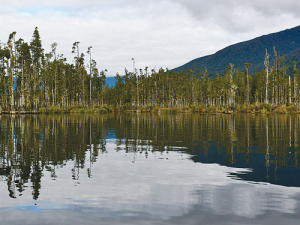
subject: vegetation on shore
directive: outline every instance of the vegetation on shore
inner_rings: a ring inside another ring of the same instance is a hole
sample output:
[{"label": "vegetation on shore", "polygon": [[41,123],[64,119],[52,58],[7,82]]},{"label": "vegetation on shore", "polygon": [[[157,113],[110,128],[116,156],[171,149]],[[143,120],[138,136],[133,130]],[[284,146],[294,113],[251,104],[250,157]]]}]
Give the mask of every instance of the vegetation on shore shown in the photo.
[{"label": "vegetation on shore", "polygon": [[16,40],[16,31],[10,34],[7,43],[0,45],[0,112],[7,113],[107,113],[113,111],[152,112],[157,113],[186,113],[190,112],[207,113],[232,113],[237,112],[260,113],[297,113],[299,105],[300,77],[296,62],[294,62],[293,71],[289,74],[283,55],[279,56],[275,48],[273,49],[274,61],[269,62],[270,54],[266,51],[264,61],[265,69],[251,76],[249,72],[250,63],[245,63],[243,68],[235,68],[233,64],[229,64],[222,75],[217,74],[216,78],[210,79],[206,69],[194,67],[192,70],[188,69],[179,72],[161,69],[148,71],[148,67],[130,72],[126,68],[124,75],[116,75],[116,84],[113,88],[106,85],[106,70],[98,71],[96,61],[92,59],[92,47],[88,48],[86,52],[89,60],[85,62],[85,55],[81,51],[79,42],[74,42],[72,48],[74,55],[74,64],[69,64],[62,54],[57,54],[56,50],[57,44],[53,42],[50,53],[45,53],[42,44],[38,29],[35,28],[30,44],[21,39]]},{"label": "vegetation on shore", "polygon": [[[102,108],[85,108],[82,106],[71,106],[69,109],[65,110],[62,108],[54,106],[49,108],[47,112],[46,112],[44,107],[41,107],[38,112],[25,112],[19,111],[14,113],[19,114],[25,113],[40,114],[46,114],[44,113],[53,114],[72,114],[76,113],[87,114],[103,114],[119,112],[145,113],[168,114],[188,113],[211,114],[220,114],[247,113],[274,114],[300,114],[300,110],[295,111],[295,106],[292,105],[288,106],[281,106],[269,104],[262,104],[258,105],[248,105],[250,106],[242,105],[237,105],[231,108],[227,107],[218,107],[220,106],[206,108],[202,106],[196,107],[181,107],[169,108],[151,107],[148,109],[127,110],[123,110],[119,108],[110,108],[106,106]],[[8,114],[11,112],[2,112]]]}]

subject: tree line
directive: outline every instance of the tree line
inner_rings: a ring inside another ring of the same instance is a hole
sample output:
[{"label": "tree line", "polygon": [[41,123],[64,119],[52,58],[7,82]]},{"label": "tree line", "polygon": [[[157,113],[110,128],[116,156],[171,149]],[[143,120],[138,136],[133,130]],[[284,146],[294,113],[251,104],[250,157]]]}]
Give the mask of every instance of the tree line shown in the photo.
[{"label": "tree line", "polygon": [[[80,42],[74,42],[72,48],[74,56],[74,63],[68,63],[66,58],[56,51],[57,43],[52,43],[50,53],[45,53],[37,26],[33,33],[32,39],[29,44],[22,39],[16,40],[16,32],[9,33],[8,42],[0,45],[0,111],[28,111],[32,112],[45,111],[52,107],[56,107],[67,110],[73,107],[79,107],[87,109],[101,108],[125,110],[150,110],[155,107],[166,108],[187,107],[197,111],[199,108],[234,109],[262,104],[275,105],[293,105],[297,107],[299,103],[299,73],[296,62],[294,62],[293,70],[289,72],[284,59],[284,55],[280,56],[274,47],[271,61],[270,55],[266,50],[264,61],[265,69],[252,75],[248,73],[251,63],[245,63],[243,68],[235,68],[233,64],[229,64],[223,74],[219,74],[214,78],[209,78],[207,69],[195,67],[178,72],[162,68],[157,71],[148,67],[130,72],[125,68],[124,75],[116,74],[116,83],[113,88],[106,85],[106,70],[99,71],[96,62],[92,57],[92,46],[85,51],[80,50]],[[85,52],[90,60],[85,60]]]},{"label": "tree line", "polygon": [[103,96],[101,96],[104,92],[106,80],[105,71],[99,72],[96,65],[96,61],[92,59],[91,50],[92,46],[88,48],[87,53],[90,57],[87,67],[85,64],[85,54],[79,50],[79,42],[73,42],[72,53],[74,53],[74,64],[70,64],[64,56],[56,52],[57,43],[51,44],[51,50],[48,54],[44,51],[37,26],[33,33],[32,39],[29,44],[21,38],[16,41],[16,32],[13,32],[9,35],[8,42],[0,45],[0,111],[14,111],[16,110],[37,112],[42,108],[47,109],[51,107],[59,107],[66,109],[74,105],[80,105],[86,107],[90,107],[98,105]]}]

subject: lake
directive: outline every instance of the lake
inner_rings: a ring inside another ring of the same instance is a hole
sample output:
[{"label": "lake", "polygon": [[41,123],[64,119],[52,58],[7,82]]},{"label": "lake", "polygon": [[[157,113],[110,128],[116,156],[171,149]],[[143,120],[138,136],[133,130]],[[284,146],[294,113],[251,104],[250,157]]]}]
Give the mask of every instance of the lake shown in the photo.
[{"label": "lake", "polygon": [[218,115],[181,114],[175,115],[131,114],[86,115],[42,115],[0,116],[0,224],[20,225],[51,224],[63,225],[86,224],[180,224],[300,224],[300,171],[299,167],[300,143],[300,116],[290,115],[258,115],[254,114]]}]

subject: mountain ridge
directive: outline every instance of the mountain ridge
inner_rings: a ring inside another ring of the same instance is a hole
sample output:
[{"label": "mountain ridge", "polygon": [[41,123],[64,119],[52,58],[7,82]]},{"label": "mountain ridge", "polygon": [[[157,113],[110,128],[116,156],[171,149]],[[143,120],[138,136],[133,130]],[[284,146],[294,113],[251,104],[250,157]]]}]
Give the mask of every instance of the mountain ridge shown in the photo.
[{"label": "mountain ridge", "polygon": [[[282,54],[286,55],[285,59],[290,68],[292,65],[290,56],[300,62],[300,26],[292,28],[274,33],[272,33],[234,44],[228,46],[220,50],[213,54],[194,59],[183,65],[171,70],[179,72],[188,68],[193,70],[195,62],[197,68],[204,68],[208,70],[209,77],[214,78],[218,73],[222,75],[224,71],[230,63],[234,64],[236,69],[244,70],[244,63],[251,63],[252,65],[248,71],[253,75],[264,68],[264,59],[266,48],[271,56],[270,63],[272,66],[273,54],[273,46],[281,57]],[[289,54],[293,52],[295,54]]]}]

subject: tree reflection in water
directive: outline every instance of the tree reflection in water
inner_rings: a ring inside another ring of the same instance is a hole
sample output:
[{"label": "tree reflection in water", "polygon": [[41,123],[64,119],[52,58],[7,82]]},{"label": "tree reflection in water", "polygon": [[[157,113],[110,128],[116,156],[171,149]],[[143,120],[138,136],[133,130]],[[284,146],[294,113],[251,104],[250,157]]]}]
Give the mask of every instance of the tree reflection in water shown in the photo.
[{"label": "tree reflection in water", "polygon": [[97,160],[100,154],[107,154],[107,141],[113,141],[117,146],[115,150],[129,152],[136,154],[143,154],[147,158],[149,153],[154,152],[183,151],[191,155],[191,159],[196,162],[209,163],[216,163],[230,167],[251,168],[252,172],[241,174],[228,174],[235,179],[241,179],[258,182],[266,182],[288,186],[300,186],[300,178],[298,166],[299,154],[299,141],[298,137],[299,131],[299,116],[279,115],[256,115],[250,114],[228,115],[187,115],[117,114],[109,115],[42,115],[0,116],[0,175],[7,184],[9,197],[14,198],[20,196],[31,183],[33,199],[38,199],[42,187],[41,178],[46,173],[50,173],[53,180],[57,179],[56,170],[65,166],[67,162],[73,161],[73,167],[70,178],[79,182],[81,170],[86,170],[88,177],[92,178],[92,166]]}]

